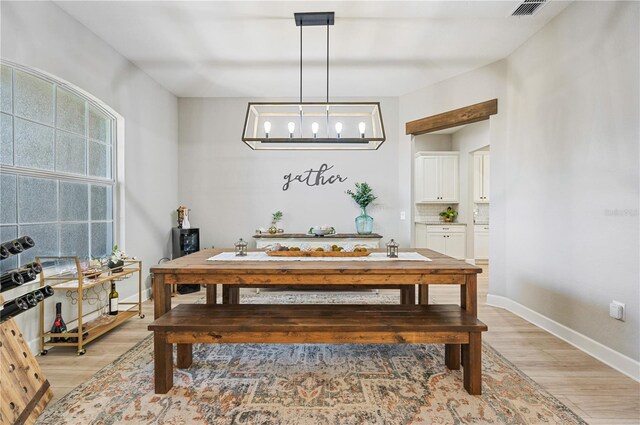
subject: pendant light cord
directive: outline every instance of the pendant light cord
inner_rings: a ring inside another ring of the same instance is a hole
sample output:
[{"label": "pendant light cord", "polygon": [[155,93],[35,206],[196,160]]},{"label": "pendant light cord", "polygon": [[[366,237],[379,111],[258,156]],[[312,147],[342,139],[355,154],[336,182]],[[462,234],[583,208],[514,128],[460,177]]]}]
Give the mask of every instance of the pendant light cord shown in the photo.
[{"label": "pendant light cord", "polygon": [[326,77],[327,81],[326,96],[326,101],[328,104],[329,100],[329,21],[327,21],[327,29],[326,33],[327,37],[327,41],[326,56],[327,54],[326,63],[326,72],[327,76]]},{"label": "pendant light cord", "polygon": [[303,93],[303,25],[300,25],[300,103],[302,103]]}]

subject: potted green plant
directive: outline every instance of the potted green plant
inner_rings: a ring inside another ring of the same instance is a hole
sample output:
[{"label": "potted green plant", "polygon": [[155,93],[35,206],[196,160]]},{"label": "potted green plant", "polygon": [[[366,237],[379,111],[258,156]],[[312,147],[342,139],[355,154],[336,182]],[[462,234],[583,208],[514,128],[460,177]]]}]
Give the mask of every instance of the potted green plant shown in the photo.
[{"label": "potted green plant", "polygon": [[278,232],[277,223],[282,220],[283,214],[281,211],[276,211],[276,212],[272,214],[272,224],[270,228],[269,226],[268,232],[271,234],[275,234]]},{"label": "potted green plant", "polygon": [[457,216],[459,214],[458,213],[453,207],[449,206],[446,210],[439,213],[439,216],[442,217],[443,221],[446,222],[453,222]]},{"label": "potted green plant", "polygon": [[124,264],[124,259],[127,258],[125,252],[118,249],[117,243],[113,248],[112,253],[107,265],[111,270],[112,273],[118,273],[123,271],[122,267]]},{"label": "potted green plant", "polygon": [[373,229],[373,218],[367,215],[366,208],[377,198],[373,193],[372,188],[365,182],[360,183],[355,183],[355,191],[348,189],[345,193],[351,196],[361,209],[361,214],[355,220],[357,234],[371,234]]}]

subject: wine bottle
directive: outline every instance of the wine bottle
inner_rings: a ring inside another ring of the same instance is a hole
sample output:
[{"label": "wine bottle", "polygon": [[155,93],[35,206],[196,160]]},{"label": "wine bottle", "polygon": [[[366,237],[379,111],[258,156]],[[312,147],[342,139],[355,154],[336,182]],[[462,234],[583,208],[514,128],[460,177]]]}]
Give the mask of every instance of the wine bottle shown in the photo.
[{"label": "wine bottle", "polygon": [[0,260],[3,260],[9,257],[11,254],[8,250],[4,245],[0,245]]},{"label": "wine bottle", "polygon": [[[67,333],[67,328],[65,323],[62,317],[62,303],[58,302],[56,305],[56,316],[53,325],[51,329],[51,333],[61,333],[59,334]],[[52,337],[50,342],[63,342],[67,340],[67,338],[59,337]]]},{"label": "wine bottle", "polygon": [[27,236],[23,236],[19,238],[18,237],[17,242],[20,243],[24,250],[31,248],[35,246],[35,242],[34,241],[31,237]]},{"label": "wine bottle", "polygon": [[14,241],[5,242],[1,244],[7,249],[10,254],[18,254],[24,251],[24,249],[22,245],[16,240],[12,240]]},{"label": "wine bottle", "polygon": [[29,294],[33,295],[37,302],[40,302],[44,300],[45,298],[44,294],[39,290],[36,290],[32,292]]},{"label": "wine bottle", "polygon": [[0,312],[0,323],[16,316],[22,312],[29,309],[29,306],[26,302],[22,297],[18,297],[13,300],[3,303],[3,308]]},{"label": "wine bottle", "polygon": [[38,302],[33,294],[29,293],[26,294],[21,297],[28,303],[29,307],[30,308],[35,307],[38,303]]},{"label": "wine bottle", "polygon": [[27,269],[22,269],[17,272],[22,276],[24,284],[32,281],[36,279],[37,274],[34,270],[34,269],[29,268]]},{"label": "wine bottle", "polygon": [[25,269],[30,269],[34,270],[36,274],[38,274],[42,272],[42,267],[40,264],[40,263],[33,261],[35,262],[28,263],[22,266]]},{"label": "wine bottle", "polygon": [[117,315],[118,313],[118,307],[119,295],[116,289],[116,286],[115,281],[111,280],[111,291],[109,294],[109,314],[112,315]]},{"label": "wine bottle", "polygon": [[44,298],[47,298],[54,295],[54,289],[49,285],[47,285],[37,290],[39,291],[43,294]]},{"label": "wine bottle", "polygon": [[0,278],[0,291],[3,292],[11,289],[23,284],[24,280],[21,274],[15,270],[4,274]]}]

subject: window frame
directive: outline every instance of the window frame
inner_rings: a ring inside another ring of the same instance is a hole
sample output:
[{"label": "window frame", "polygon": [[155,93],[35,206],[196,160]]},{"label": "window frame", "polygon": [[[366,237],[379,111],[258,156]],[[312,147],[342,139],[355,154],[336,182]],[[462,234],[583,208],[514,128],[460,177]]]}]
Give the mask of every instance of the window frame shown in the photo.
[{"label": "window frame", "polygon": [[[41,178],[56,182],[58,207],[58,216],[55,224],[58,228],[58,254],[62,246],[62,225],[77,223],[77,221],[62,221],[60,215],[61,183],[82,183],[87,185],[88,218],[86,222],[88,226],[88,251],[87,255],[91,255],[91,223],[112,222],[112,243],[117,244],[124,250],[124,118],[102,101],[84,90],[62,79],[40,70],[0,58],[0,64],[12,68],[11,76],[12,86],[12,104],[11,113],[1,112],[12,117],[13,165],[0,164],[0,174],[16,175],[16,191],[19,191],[20,177]],[[54,132],[54,148],[53,153],[54,169],[56,165],[57,132],[79,136],[80,134],[57,128],[58,121],[57,102],[59,88],[79,97],[84,101],[85,115],[85,129],[83,137],[85,141],[85,175],[63,171],[38,169],[15,165],[16,152],[15,145],[15,134],[16,118],[52,128]],[[16,70],[51,83],[53,87],[53,124],[48,124],[15,115],[15,90]],[[110,178],[106,178],[89,175],[89,148],[91,141],[101,143],[89,135],[89,115],[92,108],[107,117],[110,123],[110,148]],[[91,185],[111,186],[111,220],[91,220]],[[21,223],[18,216],[15,223],[2,223],[3,227],[27,225],[29,223]],[[38,223],[37,224],[53,224],[53,222]],[[16,202],[20,196],[18,192]]]}]

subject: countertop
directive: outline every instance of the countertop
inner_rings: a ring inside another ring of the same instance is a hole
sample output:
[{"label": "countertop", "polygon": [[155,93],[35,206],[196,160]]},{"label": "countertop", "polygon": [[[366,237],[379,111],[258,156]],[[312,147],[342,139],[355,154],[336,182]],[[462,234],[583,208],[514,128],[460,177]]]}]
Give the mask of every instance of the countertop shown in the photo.
[{"label": "countertop", "polygon": [[256,234],[252,236],[257,239],[266,238],[275,238],[280,239],[293,238],[300,239],[298,238],[313,239],[341,239],[352,238],[356,239],[367,238],[377,238],[379,239],[383,237],[378,234],[374,233],[368,234],[333,234],[322,236],[317,236],[312,234],[294,233],[278,233],[274,234],[265,233],[261,234]]},{"label": "countertop", "polygon": [[414,222],[419,224],[434,225],[441,225],[445,226],[456,225],[461,225],[465,226],[467,225],[466,223],[454,222],[450,223],[439,221],[440,222],[422,221],[416,221]]}]

